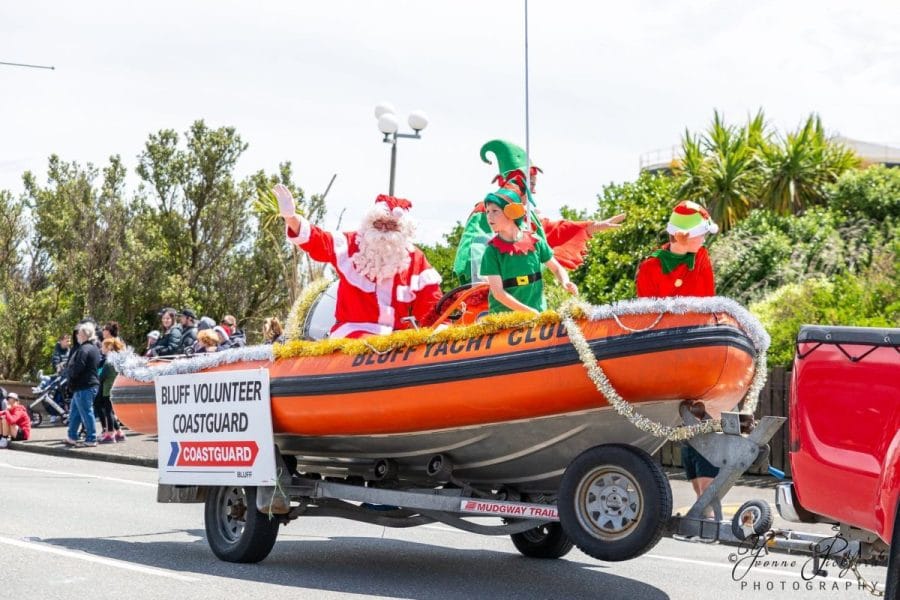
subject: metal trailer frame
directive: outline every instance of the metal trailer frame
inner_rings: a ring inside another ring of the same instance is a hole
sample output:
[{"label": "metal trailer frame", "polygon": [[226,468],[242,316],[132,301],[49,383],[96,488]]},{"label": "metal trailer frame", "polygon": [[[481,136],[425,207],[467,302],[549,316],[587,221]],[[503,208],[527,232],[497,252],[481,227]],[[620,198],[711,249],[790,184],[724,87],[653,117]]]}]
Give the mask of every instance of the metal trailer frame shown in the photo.
[{"label": "metal trailer frame", "polygon": [[[888,547],[873,534],[840,524],[840,532],[830,536],[787,529],[771,529],[771,521],[763,526],[748,520],[741,510],[730,521],[722,519],[721,500],[744,472],[749,468],[767,459],[767,443],[785,421],[785,417],[764,416],[748,436],[742,435],[740,417],[737,413],[722,413],[722,433],[700,435],[687,442],[720,470],[717,476],[684,516],[677,514],[670,520],[667,535],[688,541],[711,542],[743,547],[749,552],[765,549],[789,554],[801,554],[813,557],[813,571],[819,575],[826,575],[821,565],[829,560],[848,565],[855,559],[865,559],[871,564],[886,564]],[[810,515],[798,515],[792,483],[783,481],[776,486],[776,507],[782,517],[792,522],[809,523],[818,522]],[[688,425],[698,420],[683,406],[682,415]],[[703,518],[706,507],[713,507],[715,519]]]},{"label": "metal trailer frame", "polygon": [[[458,482],[452,487],[421,488],[371,487],[324,478],[320,479],[293,476],[277,451],[279,479],[276,485],[256,487],[256,510],[286,523],[301,516],[345,518],[377,525],[398,528],[412,527],[437,522],[462,530],[483,535],[513,535],[560,521],[554,498],[545,503],[523,502],[504,493],[489,495]],[[722,433],[702,434],[687,442],[719,469],[719,473],[704,493],[698,498],[685,515],[675,514],[666,523],[663,535],[692,541],[715,542],[759,550],[763,545],[768,550],[814,556],[814,570],[820,574],[820,559],[841,561],[857,557],[878,560],[886,559],[886,548],[879,547],[877,540],[857,530],[842,530],[837,537],[783,530],[771,530],[771,512],[767,523],[743,522],[740,510],[730,522],[721,518],[721,500],[747,469],[767,459],[767,443],[787,419],[765,415],[756,425],[738,413],[722,413]],[[212,486],[158,484],[157,501],[163,503],[204,503]],[[782,484],[778,488],[777,505],[786,518],[791,519],[791,490]],[[500,517],[503,524],[492,525],[465,520],[472,517]],[[699,422],[684,405],[681,413],[687,424]],[[703,518],[706,507],[713,507],[716,519]]]}]

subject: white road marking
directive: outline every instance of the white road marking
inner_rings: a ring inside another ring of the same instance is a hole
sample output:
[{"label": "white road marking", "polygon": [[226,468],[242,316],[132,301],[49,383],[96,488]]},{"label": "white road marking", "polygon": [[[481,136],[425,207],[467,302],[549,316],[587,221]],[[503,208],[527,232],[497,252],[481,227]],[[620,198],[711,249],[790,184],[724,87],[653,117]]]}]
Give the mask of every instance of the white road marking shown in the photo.
[{"label": "white road marking", "polygon": [[0,467],[18,470],[35,472],[73,477],[88,478],[147,487],[157,487],[157,483],[150,483],[126,479],[96,475],[35,468],[16,466],[8,463],[0,462]]},{"label": "white road marking", "polygon": [[124,561],[96,556],[77,551],[59,548],[51,545],[21,540],[12,538],[0,537],[0,543],[30,550],[63,556],[69,558],[105,565],[146,574],[169,578],[185,582],[197,582],[198,578],[179,574],[171,571],[152,567],[148,567]]}]

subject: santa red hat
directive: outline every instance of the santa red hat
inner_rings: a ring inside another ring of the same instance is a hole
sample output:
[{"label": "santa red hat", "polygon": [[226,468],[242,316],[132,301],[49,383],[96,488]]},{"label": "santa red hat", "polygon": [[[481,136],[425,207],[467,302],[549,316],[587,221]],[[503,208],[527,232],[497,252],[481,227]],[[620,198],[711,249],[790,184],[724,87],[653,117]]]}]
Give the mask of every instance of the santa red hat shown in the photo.
[{"label": "santa red hat", "polygon": [[387,212],[396,218],[400,218],[406,214],[412,206],[411,202],[405,199],[383,194],[376,197],[376,207],[382,206],[387,209]]}]

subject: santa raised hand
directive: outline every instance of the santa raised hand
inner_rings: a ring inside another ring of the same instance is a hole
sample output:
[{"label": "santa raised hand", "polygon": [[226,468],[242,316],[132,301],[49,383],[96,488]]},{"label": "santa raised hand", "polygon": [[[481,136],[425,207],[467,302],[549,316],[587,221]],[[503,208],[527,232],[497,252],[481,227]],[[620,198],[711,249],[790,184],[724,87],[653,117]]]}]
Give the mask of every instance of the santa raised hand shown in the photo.
[{"label": "santa raised hand", "polygon": [[335,313],[336,322],[329,337],[358,337],[388,333],[411,326],[409,316],[421,324],[441,298],[440,275],[427,261],[424,254],[411,243],[416,228],[409,216],[410,201],[382,194],[376,198],[375,205],[365,216],[357,231],[333,233],[312,224],[295,210],[295,202],[288,189],[279,183],[274,189],[281,215],[285,219],[287,239],[306,252],[313,260],[330,264],[337,273],[339,280]]}]

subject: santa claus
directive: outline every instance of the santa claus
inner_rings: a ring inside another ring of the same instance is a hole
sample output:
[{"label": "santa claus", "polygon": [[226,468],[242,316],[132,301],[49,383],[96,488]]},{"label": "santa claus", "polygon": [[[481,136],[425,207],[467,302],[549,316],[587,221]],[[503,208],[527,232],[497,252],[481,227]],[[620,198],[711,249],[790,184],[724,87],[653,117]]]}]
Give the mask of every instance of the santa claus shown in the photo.
[{"label": "santa claus", "polygon": [[336,322],[329,337],[356,338],[368,335],[379,335],[410,327],[410,316],[421,324],[441,298],[440,275],[428,262],[423,253],[412,244],[415,227],[408,214],[411,204],[408,200],[382,195],[378,196],[374,206],[365,217],[356,232],[331,233],[311,224],[306,218],[296,213],[294,199],[286,187],[279,184],[274,189],[281,215],[285,221],[288,240],[303,250],[314,260],[330,264],[338,274],[339,280],[335,313]]}]

